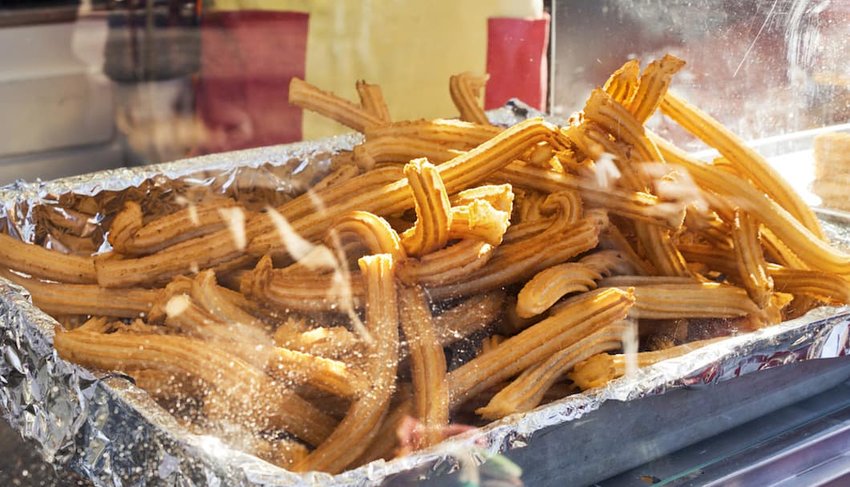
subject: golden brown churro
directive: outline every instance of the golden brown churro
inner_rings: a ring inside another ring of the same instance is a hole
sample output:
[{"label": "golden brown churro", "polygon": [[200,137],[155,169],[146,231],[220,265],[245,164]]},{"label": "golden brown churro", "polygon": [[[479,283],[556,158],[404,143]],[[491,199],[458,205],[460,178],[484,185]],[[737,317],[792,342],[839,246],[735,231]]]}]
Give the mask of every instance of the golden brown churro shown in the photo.
[{"label": "golden brown churro", "polygon": [[593,291],[577,296],[555,314],[503,342],[496,351],[482,355],[463,365],[449,374],[450,400],[452,407],[459,405],[468,398],[503,380],[507,379],[535,364],[575,341],[581,334],[574,329],[580,324],[582,330],[590,329],[594,330],[623,319],[627,316],[634,299],[629,292],[612,288],[603,290]]},{"label": "golden brown churro", "polygon": [[389,110],[383,96],[382,91],[379,85],[366,83],[364,80],[357,80],[356,87],[363,109],[383,122],[388,124],[391,120]]},{"label": "golden brown churro", "polygon": [[476,412],[486,419],[497,419],[518,412],[528,411],[539,405],[547,391],[568,371],[576,364],[597,354],[621,348],[623,338],[628,328],[628,323],[616,322],[595,330],[537,364],[527,369],[508,385],[495,395],[485,407],[479,408]]},{"label": "golden brown churro", "polygon": [[368,254],[387,253],[393,256],[394,260],[402,261],[407,258],[398,235],[386,220],[368,212],[354,211],[337,220],[332,229],[341,244],[345,246],[347,242],[354,242],[367,250]]},{"label": "golden brown churro", "polygon": [[661,110],[691,133],[717,149],[735,168],[752,181],[755,185],[817,237],[822,240],[823,235],[817,219],[812,211],[781,176],[755,150],[751,149],[739,138],[711,117],[674,94],[667,92],[661,105]]},{"label": "golden brown churro", "polygon": [[368,127],[384,124],[384,120],[379,116],[346,100],[340,98],[330,93],[321,90],[297,78],[292,78],[289,87],[289,99],[290,103],[321,114],[362,133]]},{"label": "golden brown churro", "polygon": [[460,118],[465,121],[486,125],[490,123],[479,103],[479,100],[481,91],[485,86],[490,75],[479,76],[468,72],[450,76],[450,94],[453,101],[460,113]]},{"label": "golden brown churro", "polygon": [[392,257],[384,254],[360,258],[359,263],[366,282],[367,296],[367,323],[371,333],[376,339],[370,350],[369,362],[366,373],[368,380],[365,389],[352,405],[342,421],[328,438],[305,458],[294,466],[295,471],[318,470],[335,473],[341,471],[364,452],[378,431],[378,427],[389,406],[395,387],[399,343],[398,332],[399,322],[396,287],[394,282]]},{"label": "golden brown churro", "polygon": [[134,288],[116,290],[103,288],[92,284],[70,284],[40,281],[34,278],[27,278],[11,272],[0,269],[0,276],[9,280],[27,289],[32,297],[33,303],[48,314],[84,314],[124,318],[135,318],[146,315],[149,311],[158,294],[158,290]]},{"label": "golden brown churro", "polygon": [[[529,410],[579,389],[599,385],[626,373],[626,357],[617,354],[634,330],[650,352],[636,354],[637,365],[651,364],[711,342],[676,345],[734,329],[745,331],[798,316],[817,305],[850,303],[850,257],[825,243],[813,215],[758,155],[706,115],[667,92],[672,76],[683,67],[683,61],[668,55],[640,72],[638,60],[626,62],[563,128],[534,118],[505,129],[489,125],[479,99],[486,78],[465,74],[451,78],[451,95],[465,120],[392,121],[379,86],[357,82],[358,105],[294,79],[290,86],[291,101],[361,131],[364,141],[317,164],[298,164],[291,196],[279,179],[293,173],[294,164],[203,173],[172,182],[160,177],[122,191],[105,191],[94,196],[65,194],[34,209],[35,228],[22,232],[40,246],[0,235],[0,275],[29,289],[34,302],[76,331],[56,331],[55,344],[60,356],[90,367],[122,370],[191,428],[295,471],[318,470],[333,473],[435,444],[465,428],[449,422],[479,422]],[[658,106],[723,155],[712,163],[700,162],[643,126]],[[209,181],[209,195],[191,186],[193,181]]]},{"label": "golden brown churro", "polygon": [[426,297],[422,289],[410,288],[401,291],[399,299],[401,327],[405,335],[410,356],[414,403],[414,409],[425,430],[423,447],[429,446],[442,440],[442,431],[448,424],[449,419],[448,396],[446,377],[446,360],[442,346],[440,345]]},{"label": "golden brown churro", "polygon": [[355,273],[350,281],[351,296],[346,296],[337,281],[344,278],[337,274],[326,274],[289,272],[285,269],[274,269],[270,258],[264,257],[257,265],[254,270],[243,278],[241,290],[247,296],[264,301],[284,311],[344,311],[342,300],[349,298],[353,299],[355,307],[359,307],[364,292],[361,279]]},{"label": "golden brown churro", "polygon": [[136,203],[128,201],[123,211],[117,215],[111,226],[109,240],[115,250],[125,255],[141,255],[150,254],[184,241],[206,235],[225,228],[227,224],[225,214],[220,210],[236,206],[236,202],[228,198],[217,198],[211,201],[196,204],[189,202],[187,207],[142,225],[142,210]]},{"label": "golden brown churro", "polygon": [[212,403],[229,413],[229,417],[258,429],[273,427],[283,428],[311,444],[318,444],[331,434],[333,421],[297,395],[278,386],[260,371],[237,357],[195,339],[184,337],[161,335],[101,334],[86,332],[65,332],[57,327],[53,344],[62,357],[85,366],[108,370],[154,368],[168,372],[185,373],[198,378],[213,387],[216,395]]},{"label": "golden brown churro", "polygon": [[[626,371],[626,363],[629,357],[623,354],[610,355],[605,352],[591,357],[575,365],[574,370],[567,375],[582,390],[590,389],[603,386],[612,380],[624,376]],[[682,356],[698,349],[725,339],[726,336],[714,339],[697,341],[660,350],[647,352],[642,352],[635,354],[635,362],[638,367],[646,367],[662,361]]]},{"label": "golden brown churro", "polygon": [[28,244],[4,234],[0,234],[0,263],[3,267],[16,270],[43,279],[61,282],[86,284],[97,282],[94,263],[92,258],[69,255],[49,250],[37,245]]},{"label": "golden brown churro", "polygon": [[404,166],[404,172],[413,194],[417,219],[416,224],[401,235],[401,242],[408,255],[419,256],[444,248],[449,239],[449,233],[452,223],[452,211],[446,190],[437,168],[424,159],[416,159]]},{"label": "golden brown churro", "polygon": [[830,246],[813,233],[781,206],[751,185],[749,182],[694,160],[689,155],[662,139],[654,137],[655,142],[663,152],[667,160],[681,165],[686,168],[697,183],[704,188],[718,193],[733,196],[740,204],[741,208],[748,212],[777,237],[795,254],[805,263],[818,270],[840,274],[850,274],[850,256]]},{"label": "golden brown churro", "polygon": [[636,59],[632,59],[623,64],[620,68],[610,75],[603,88],[613,99],[624,106],[628,107],[638,90],[640,70],[640,62]]},{"label": "golden brown churro", "polygon": [[405,137],[412,139],[438,143],[454,149],[463,150],[469,150],[499,134],[503,129],[495,126],[478,124],[464,121],[443,119],[425,120],[403,121],[381,126],[371,127],[364,132],[367,140],[384,137]]},{"label": "golden brown churro", "polygon": [[759,226],[747,212],[736,212],[732,234],[734,242],[737,269],[741,280],[751,299],[762,309],[768,305],[773,289],[773,281],[767,271],[767,265],[760,241]]},{"label": "golden brown churro", "polygon": [[628,106],[630,111],[640,123],[644,123],[656,110],[661,103],[673,77],[685,65],[684,61],[674,56],[667,54],[662,59],[651,62],[641,75],[637,92]]},{"label": "golden brown churro", "polygon": [[713,318],[729,318],[748,315],[761,316],[760,310],[749,298],[745,290],[734,286],[708,282],[690,284],[637,286],[633,288],[635,304],[631,312],[631,317],[643,319]]}]

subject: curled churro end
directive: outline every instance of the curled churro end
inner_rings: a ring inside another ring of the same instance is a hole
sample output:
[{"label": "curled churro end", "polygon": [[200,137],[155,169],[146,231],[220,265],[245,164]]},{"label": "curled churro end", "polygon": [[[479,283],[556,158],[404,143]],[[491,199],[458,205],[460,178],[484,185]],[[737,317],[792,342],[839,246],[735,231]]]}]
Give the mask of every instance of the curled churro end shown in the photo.
[{"label": "curled churro end", "polygon": [[417,219],[415,226],[401,235],[401,241],[408,255],[419,256],[441,249],[447,244],[452,223],[452,211],[446,190],[437,168],[424,159],[415,159],[405,166],[404,171],[413,194]]},{"label": "curled churro end", "polygon": [[480,76],[467,72],[450,77],[450,94],[453,101],[460,113],[460,118],[465,121],[486,125],[490,123],[479,103],[480,94],[490,75]]},{"label": "curled churro end", "polygon": [[567,263],[547,268],[534,276],[522,289],[519,294],[516,308],[518,316],[522,318],[529,318],[544,312],[565,295],[580,292],[586,292],[596,287],[596,282],[603,277],[589,266],[578,263]]},{"label": "curled churro end", "polygon": [[402,247],[399,236],[386,220],[371,213],[356,211],[344,216],[335,223],[331,230],[343,246],[350,242],[360,246],[365,250],[367,255],[385,253],[392,255],[395,260],[399,262],[406,260],[406,253]]},{"label": "curled churro end", "polygon": [[252,298],[260,300],[282,311],[323,312],[347,313],[349,309],[361,307],[364,293],[362,279],[356,274],[347,277],[339,273],[300,272],[304,269],[295,272],[285,269],[273,269],[272,259],[267,256],[262,258],[253,271],[245,274],[242,279],[241,286],[242,293]]},{"label": "curled churro end", "polygon": [[495,248],[486,242],[472,239],[466,239],[440,250],[428,254],[419,259],[412,258],[405,261],[399,265],[398,274],[400,280],[410,285],[419,284],[429,286],[435,286],[448,285],[461,281],[471,273],[480,269],[486,265],[492,256]]},{"label": "curled churro end", "polygon": [[330,436],[304,459],[293,466],[296,471],[318,470],[334,473],[343,470],[365,451],[371,441],[378,432],[380,423],[388,409],[395,387],[399,343],[398,332],[399,322],[396,287],[394,282],[392,257],[384,254],[360,258],[359,263],[366,282],[367,298],[367,325],[371,334],[375,339],[370,349],[366,375],[369,379],[365,387],[350,408],[344,418]]}]

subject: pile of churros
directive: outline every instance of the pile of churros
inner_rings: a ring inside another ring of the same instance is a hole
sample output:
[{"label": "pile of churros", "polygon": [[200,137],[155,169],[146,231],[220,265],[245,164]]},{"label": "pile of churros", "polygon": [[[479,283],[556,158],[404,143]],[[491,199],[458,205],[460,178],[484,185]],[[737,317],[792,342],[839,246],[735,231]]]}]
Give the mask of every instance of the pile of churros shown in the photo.
[{"label": "pile of churros", "polygon": [[[54,343],[60,356],[88,368],[125,373],[193,431],[216,435],[238,447],[291,470],[336,472],[435,445],[466,424],[480,425],[624,376],[630,359],[641,367],[678,356],[718,340],[689,331],[692,324],[722,323],[714,335],[753,330],[801,315],[816,306],[850,302],[850,256],[829,246],[813,213],[761,156],[706,114],[667,90],[683,61],[668,55],[641,68],[635,59],[622,65],[563,128],[535,118],[507,128],[491,125],[479,104],[486,78],[466,73],[451,78],[450,91],[461,119],[392,121],[379,86],[358,82],[359,103],[350,102],[294,78],[289,101],[362,132],[363,142],[334,156],[329,173],[301,196],[260,206],[221,196],[189,198],[150,212],[150,201],[123,200],[103,232],[109,245],[92,245],[90,254],[64,253],[0,235],[2,276],[28,289],[35,304],[67,325],[56,327]],[[721,154],[712,162],[699,161],[643,126],[658,110]],[[638,336],[641,351],[629,358],[622,350]],[[98,232],[72,221],[82,239]]]}]

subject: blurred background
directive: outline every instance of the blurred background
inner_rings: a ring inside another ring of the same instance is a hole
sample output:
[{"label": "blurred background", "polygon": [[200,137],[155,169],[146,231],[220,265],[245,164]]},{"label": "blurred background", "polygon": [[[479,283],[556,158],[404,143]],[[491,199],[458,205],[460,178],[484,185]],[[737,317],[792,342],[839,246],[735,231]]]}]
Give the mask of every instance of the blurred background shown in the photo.
[{"label": "blurred background", "polygon": [[[485,108],[496,108],[512,97],[561,116],[580,109],[590,89],[603,83],[608,74],[628,59],[638,57],[644,64],[668,51],[688,61],[687,69],[676,77],[675,88],[745,138],[753,139],[850,121],[850,2],[823,0],[700,0],[484,0],[415,2],[396,0],[57,0],[0,0],[0,184],[19,179],[47,179],[115,167],[162,162],[196,155],[321,137],[344,131],[342,127],[287,105],[287,83],[294,76],[353,99],[356,79],[381,84],[394,118],[456,116],[448,94],[448,75],[464,71],[491,74],[484,97]],[[669,131],[660,115],[651,122],[658,131]]]}]

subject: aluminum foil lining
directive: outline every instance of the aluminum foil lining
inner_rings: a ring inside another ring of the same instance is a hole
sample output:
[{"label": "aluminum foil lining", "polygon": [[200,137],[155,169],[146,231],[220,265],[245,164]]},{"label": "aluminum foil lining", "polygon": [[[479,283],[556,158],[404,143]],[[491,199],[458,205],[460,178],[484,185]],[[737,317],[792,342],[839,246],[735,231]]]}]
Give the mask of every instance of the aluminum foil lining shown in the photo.
[{"label": "aluminum foil lining", "polygon": [[[389,461],[380,460],[335,476],[322,473],[295,474],[229,447],[215,437],[193,434],[182,427],[124,375],[98,375],[59,358],[52,347],[54,320],[33,306],[24,289],[0,278],[0,408],[5,420],[57,468],[99,486],[162,485],[230,485],[265,486],[316,485],[362,486],[411,480],[483,464],[488,459],[514,448],[533,447],[533,436],[545,428],[578,419],[609,401],[627,401],[662,393],[670,389],[710,384],[797,361],[844,356],[850,349],[850,307],[827,307],[815,309],[802,318],[719,342],[678,358],[665,361],[612,382],[602,388],[567,397],[523,414],[510,416],[417,453]],[[296,191],[304,178],[316,176],[307,168],[326,168],[334,151],[350,148],[360,136],[348,135],[325,140],[212,155],[160,165],[109,171],[44,183],[19,182],[0,190],[0,216],[19,237],[30,240],[33,233],[32,208],[70,192],[86,195],[129,188],[157,176],[176,178],[214,171],[226,173],[240,167],[259,167],[267,162],[284,170],[280,191]],[[495,121],[507,125],[536,114],[520,103],[514,102],[490,114]],[[850,249],[850,224],[833,216],[825,225],[830,236],[839,246]]]}]

